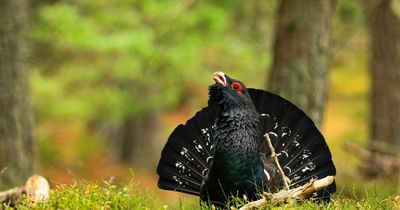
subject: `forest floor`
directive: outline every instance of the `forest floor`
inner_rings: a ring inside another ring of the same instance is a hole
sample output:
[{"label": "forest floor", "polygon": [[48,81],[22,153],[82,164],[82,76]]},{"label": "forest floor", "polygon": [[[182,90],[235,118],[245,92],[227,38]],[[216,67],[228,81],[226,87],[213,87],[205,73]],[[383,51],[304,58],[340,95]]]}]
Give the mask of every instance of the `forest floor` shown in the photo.
[{"label": "forest floor", "polygon": [[[200,209],[215,209],[215,207],[205,206],[201,208],[197,201],[190,204],[184,204],[179,200],[175,202],[175,205],[168,205],[164,203],[153,193],[149,191],[143,191],[138,188],[136,182],[132,181],[126,185],[115,185],[112,180],[97,183],[82,181],[76,181],[71,185],[60,185],[51,191],[50,199],[45,203],[40,203],[32,208],[25,199],[16,209],[150,209],[177,209],[181,210]],[[320,203],[308,202],[300,204],[294,202],[281,205],[273,204],[269,204],[263,209],[400,209],[400,195],[383,198],[375,195],[370,195],[360,199],[356,198],[342,197],[340,194],[333,197],[331,203]],[[236,209],[244,203],[239,200],[229,209]],[[4,209],[12,209],[10,206]]]}]

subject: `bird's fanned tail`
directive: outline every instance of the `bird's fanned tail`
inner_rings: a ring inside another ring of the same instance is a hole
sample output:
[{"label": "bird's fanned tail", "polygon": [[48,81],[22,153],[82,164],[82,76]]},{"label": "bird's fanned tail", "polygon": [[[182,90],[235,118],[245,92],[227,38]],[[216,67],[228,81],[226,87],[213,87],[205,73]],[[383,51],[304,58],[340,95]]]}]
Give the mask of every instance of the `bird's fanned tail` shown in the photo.
[{"label": "bird's fanned tail", "polygon": [[[284,171],[285,175],[291,180],[291,188],[302,185],[313,179],[323,178],[329,175],[336,175],[336,170],[331,158],[331,154],[324,138],[312,121],[306,114],[294,105],[281,97],[262,90],[248,89],[250,95],[256,108],[262,116],[262,133],[268,133],[278,157],[279,162]],[[336,185],[333,183],[325,189],[315,193],[314,197],[323,198],[329,198],[330,194],[336,191]],[[261,150],[265,153],[267,158],[271,154],[263,139],[260,139]]]},{"label": "bird's fanned tail", "polygon": [[159,188],[163,189],[183,192],[195,195],[199,195],[201,187],[212,162],[213,152],[212,126],[214,122],[214,112],[209,106],[196,113],[194,117],[188,120],[185,125],[179,125],[171,134],[162,152],[160,161],[157,168],[157,172],[160,177],[158,183]]},{"label": "bird's fanned tail", "polygon": [[[302,185],[313,179],[323,178],[329,175],[335,175],[336,171],[329,149],[322,135],[309,117],[294,105],[281,97],[265,91],[253,89],[248,89],[248,92],[257,110],[263,117],[261,118],[262,126],[261,134],[268,133],[271,139],[280,163],[286,175],[291,181],[291,188]],[[183,125],[179,125],[171,134],[162,152],[160,161],[157,168],[157,172],[159,176],[158,186],[162,189],[177,191],[195,195],[199,195],[213,161],[214,149],[213,126],[215,122],[216,108],[212,104],[197,113]],[[329,198],[330,194],[336,191],[336,185],[334,183],[326,188],[316,193],[314,197],[321,198]],[[270,153],[264,139],[260,139],[260,151],[266,155],[262,160],[270,161]],[[271,173],[271,176],[277,176],[279,173]],[[269,161],[269,166],[274,164]]]}]

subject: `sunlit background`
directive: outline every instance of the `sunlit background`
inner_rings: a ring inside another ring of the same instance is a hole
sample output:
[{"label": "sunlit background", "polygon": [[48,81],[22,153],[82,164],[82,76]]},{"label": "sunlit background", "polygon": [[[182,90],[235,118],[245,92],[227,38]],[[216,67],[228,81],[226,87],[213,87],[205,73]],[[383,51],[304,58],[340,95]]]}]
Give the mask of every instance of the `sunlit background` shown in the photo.
[{"label": "sunlit background", "polygon": [[[213,72],[222,71],[251,87],[266,89],[272,60],[274,31],[278,1],[219,1],[165,0],[161,1],[133,0],[107,1],[99,0],[41,0],[32,5],[32,17],[29,22],[29,37],[31,41],[29,81],[34,112],[34,136],[37,143],[38,172],[48,178],[53,186],[63,183],[72,183],[72,179],[100,180],[114,178],[118,182],[127,182],[134,177],[142,189],[158,195],[163,202],[178,206],[177,198],[181,198],[183,202],[197,202],[196,198],[177,193],[159,190],[156,183],[158,177],[155,170],[161,150],[169,135],[178,124],[183,123],[202,107],[207,106],[208,90]],[[370,179],[363,176],[362,169],[367,163],[343,148],[346,141],[367,149],[370,137],[370,96],[371,78],[369,72],[370,53],[368,28],[366,23],[371,14],[364,10],[362,1],[338,0],[333,20],[328,100],[321,129],[333,154],[333,160],[336,165],[338,192],[344,196],[364,196],[368,194],[389,195],[399,193],[399,187],[395,182],[384,179]]]}]

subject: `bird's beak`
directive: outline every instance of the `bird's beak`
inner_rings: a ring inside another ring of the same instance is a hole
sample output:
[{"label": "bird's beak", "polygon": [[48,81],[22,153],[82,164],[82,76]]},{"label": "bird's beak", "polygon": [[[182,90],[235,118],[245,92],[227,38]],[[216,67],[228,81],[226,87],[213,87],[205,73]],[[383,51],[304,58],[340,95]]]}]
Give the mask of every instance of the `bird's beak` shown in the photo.
[{"label": "bird's beak", "polygon": [[214,75],[213,80],[214,80],[216,84],[220,84],[224,86],[225,88],[227,83],[226,80],[225,73],[221,72],[216,72],[214,73],[215,77]]}]

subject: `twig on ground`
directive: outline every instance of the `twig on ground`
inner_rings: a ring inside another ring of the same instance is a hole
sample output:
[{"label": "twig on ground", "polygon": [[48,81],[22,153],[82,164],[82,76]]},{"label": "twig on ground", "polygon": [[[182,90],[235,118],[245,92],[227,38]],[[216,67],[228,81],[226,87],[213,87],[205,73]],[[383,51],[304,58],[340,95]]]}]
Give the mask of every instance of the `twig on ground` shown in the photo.
[{"label": "twig on ground", "polygon": [[273,194],[267,194],[266,198],[251,202],[238,209],[241,210],[246,210],[257,209],[262,207],[267,204],[267,202],[271,201],[282,202],[286,202],[292,199],[296,200],[303,201],[312,196],[314,192],[316,192],[328,186],[333,183],[334,179],[334,176],[328,176],[324,178],[319,180],[310,180],[309,182],[302,186],[292,189],[288,190],[284,190]]},{"label": "twig on ground", "polygon": [[282,169],[279,162],[276,154],[274,149],[270,138],[268,133],[267,132],[264,136],[265,140],[266,140],[268,145],[271,152],[271,157],[274,161],[276,166],[277,166],[279,174],[281,175],[283,181],[284,187],[285,190],[289,190],[289,186],[287,182],[286,177],[283,170]]}]

